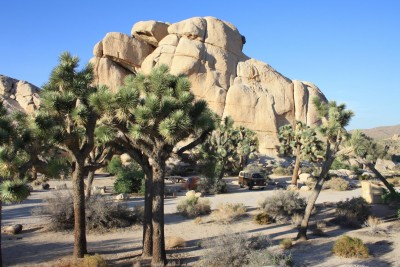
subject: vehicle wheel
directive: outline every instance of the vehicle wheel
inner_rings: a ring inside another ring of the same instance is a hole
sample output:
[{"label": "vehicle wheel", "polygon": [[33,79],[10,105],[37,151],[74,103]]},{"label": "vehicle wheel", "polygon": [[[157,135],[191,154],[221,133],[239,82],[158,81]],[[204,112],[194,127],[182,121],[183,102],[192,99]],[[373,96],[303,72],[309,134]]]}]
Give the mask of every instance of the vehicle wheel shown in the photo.
[{"label": "vehicle wheel", "polygon": [[247,188],[250,190],[252,190],[252,187],[250,186]]},{"label": "vehicle wheel", "polygon": [[266,188],[264,187],[259,188],[262,190],[263,190]]}]

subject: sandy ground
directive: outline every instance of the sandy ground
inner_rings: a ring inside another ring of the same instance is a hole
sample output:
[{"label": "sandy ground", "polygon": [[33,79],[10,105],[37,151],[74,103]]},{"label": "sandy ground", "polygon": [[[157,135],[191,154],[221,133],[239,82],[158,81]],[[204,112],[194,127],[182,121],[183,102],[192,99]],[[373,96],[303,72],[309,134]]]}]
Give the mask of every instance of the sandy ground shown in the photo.
[{"label": "sandy ground", "polygon": [[[230,185],[230,192],[226,194],[208,196],[214,209],[219,203],[227,202],[234,203],[243,203],[247,206],[249,216],[229,225],[222,225],[214,223],[210,217],[204,217],[202,223],[196,224],[193,219],[188,219],[176,214],[176,205],[184,195],[183,191],[175,198],[165,198],[165,237],[178,236],[183,238],[187,241],[187,245],[184,249],[168,250],[168,257],[185,266],[193,266],[200,256],[206,252],[197,246],[201,240],[210,237],[217,236],[225,232],[244,232],[250,235],[268,235],[277,244],[284,238],[292,238],[296,237],[296,232],[290,224],[257,225],[252,220],[252,215],[257,214],[258,201],[274,193],[274,187],[270,186],[263,190],[253,190],[241,189],[234,184],[235,178],[227,179]],[[368,266],[400,266],[400,222],[396,221],[386,222],[382,227],[387,232],[373,235],[367,228],[356,230],[341,229],[335,226],[329,226],[325,231],[326,237],[319,237],[309,234],[310,240],[296,244],[289,251],[292,255],[296,266],[347,266],[353,264]],[[22,233],[14,236],[2,235],[3,259],[5,266],[56,266],[61,262],[70,258],[73,246],[73,233],[69,232],[56,233],[45,231],[46,218],[32,215],[32,209],[42,205],[42,200],[53,194],[54,190],[35,190],[28,199],[21,204],[3,206],[2,226],[18,223],[23,225],[24,229]],[[89,251],[100,254],[108,261],[111,266],[130,266],[141,253],[141,245],[142,231],[140,225],[134,227],[102,234],[88,233],[87,238]],[[337,237],[345,233],[360,238],[368,245],[372,256],[367,259],[345,259],[334,256],[331,252],[332,246]],[[361,189],[340,192],[328,190],[322,191],[316,203],[334,202],[361,195]],[[113,182],[113,178],[103,177],[97,177],[93,185],[104,186],[110,186]],[[374,215],[383,217],[387,215],[387,205],[375,205],[373,209]],[[130,206],[143,205],[143,198],[134,198],[125,202]],[[329,216],[335,208],[327,207],[317,216]],[[275,177],[275,181],[285,181],[290,178]],[[56,184],[65,182],[51,181],[50,185],[53,189]],[[302,191],[301,195],[306,197],[311,193]],[[181,185],[166,185],[172,187]]]}]

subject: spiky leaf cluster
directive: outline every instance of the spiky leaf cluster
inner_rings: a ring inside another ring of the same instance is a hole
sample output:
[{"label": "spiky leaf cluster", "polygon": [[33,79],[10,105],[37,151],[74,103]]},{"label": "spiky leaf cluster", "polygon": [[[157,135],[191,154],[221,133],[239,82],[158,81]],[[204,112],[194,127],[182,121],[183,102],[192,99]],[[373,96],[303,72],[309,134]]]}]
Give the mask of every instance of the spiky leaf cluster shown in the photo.
[{"label": "spiky leaf cluster", "polygon": [[314,129],[306,125],[300,121],[296,121],[295,127],[289,124],[283,126],[279,128],[278,136],[279,142],[280,140],[279,153],[282,155],[295,155],[297,146],[301,147],[300,148],[300,155],[302,159],[307,160],[312,162],[316,162],[320,156],[322,158],[323,151],[321,142],[318,138],[316,133]]},{"label": "spiky leaf cluster", "polygon": [[161,152],[165,149],[171,151],[173,146],[178,142],[185,139],[191,135],[196,135],[204,131],[209,131],[213,129],[214,125],[211,115],[206,103],[201,100],[196,100],[190,90],[190,83],[187,78],[180,76],[176,76],[169,74],[167,66],[161,66],[158,68],[153,69],[149,75],[139,74],[134,77],[129,75],[125,80],[125,84],[114,94],[110,93],[107,103],[105,103],[95,96],[89,100],[96,109],[105,112],[110,124],[117,128],[120,132],[132,140],[142,149],[152,151],[157,147]]},{"label": "spiky leaf cluster", "polygon": [[383,158],[386,156],[386,152],[385,148],[384,148],[378,144],[371,138],[366,135],[359,130],[355,130],[351,135],[350,139],[347,141],[346,145],[352,147],[355,155],[369,161],[375,162],[378,158]]},{"label": "spiky leaf cluster", "polygon": [[24,181],[18,180],[6,180],[8,181],[3,181],[0,185],[0,195],[1,201],[7,204],[16,203],[20,203],[30,195],[30,191],[28,187]]}]

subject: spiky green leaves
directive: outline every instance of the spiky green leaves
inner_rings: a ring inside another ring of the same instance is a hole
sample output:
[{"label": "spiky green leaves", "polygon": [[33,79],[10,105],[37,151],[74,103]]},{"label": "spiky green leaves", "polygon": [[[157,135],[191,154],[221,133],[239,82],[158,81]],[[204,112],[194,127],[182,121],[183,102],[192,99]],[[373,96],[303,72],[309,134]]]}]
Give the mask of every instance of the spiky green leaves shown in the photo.
[{"label": "spiky green leaves", "polygon": [[23,181],[19,180],[10,180],[6,181],[3,181],[0,185],[0,195],[2,202],[7,203],[5,204],[16,203],[20,203],[30,195],[30,191],[27,185]]}]

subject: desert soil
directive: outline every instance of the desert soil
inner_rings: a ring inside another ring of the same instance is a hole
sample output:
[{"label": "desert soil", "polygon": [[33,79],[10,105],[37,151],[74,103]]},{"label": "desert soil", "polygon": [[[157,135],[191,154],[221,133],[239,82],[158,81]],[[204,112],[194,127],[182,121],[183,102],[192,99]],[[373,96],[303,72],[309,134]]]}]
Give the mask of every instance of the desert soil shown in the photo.
[{"label": "desert soil", "polygon": [[[309,234],[309,240],[297,243],[286,253],[291,253],[296,266],[400,266],[400,222],[396,220],[388,220],[388,215],[392,215],[395,211],[384,205],[372,205],[373,215],[383,218],[384,222],[379,233],[373,234],[369,228],[364,228],[356,230],[342,229],[330,224],[324,231],[327,236],[321,237]],[[187,241],[186,247],[180,249],[168,250],[168,257],[175,265],[194,266],[202,254],[208,252],[199,247],[201,240],[228,232],[243,232],[251,236],[267,235],[272,239],[274,244],[285,238],[296,238],[296,231],[291,224],[281,224],[259,225],[252,222],[252,216],[258,212],[258,202],[268,196],[273,195],[275,187],[271,186],[263,190],[250,190],[236,186],[236,178],[228,178],[229,193],[219,195],[205,196],[212,202],[212,208],[216,208],[220,202],[243,203],[247,208],[248,216],[229,225],[223,225],[213,222],[212,215],[203,217],[201,223],[195,223],[193,219],[188,219],[176,214],[176,206],[180,199],[184,197],[185,191],[180,191],[176,197],[166,197],[165,202],[165,237],[181,237]],[[21,204],[3,205],[2,225],[22,224],[24,231],[20,234],[12,236],[2,234],[2,241],[3,261],[5,266],[60,266],[69,261],[73,247],[73,232],[50,232],[46,230],[47,217],[32,215],[32,210],[37,207],[43,205],[42,201],[53,194],[55,190],[38,190],[33,191],[30,197]],[[142,232],[140,225],[100,234],[88,233],[87,238],[89,251],[103,256],[111,266],[130,266],[140,257]],[[345,259],[333,255],[331,251],[334,242],[342,233],[361,238],[367,245],[372,256],[365,259]],[[326,190],[322,191],[317,201],[321,211],[314,220],[329,219],[334,211],[334,202],[361,195],[361,189],[357,188],[349,191],[336,191]],[[112,186],[114,178],[98,176],[94,182],[95,186]],[[138,205],[143,205],[143,198],[138,197],[124,201],[131,207]],[[274,181],[287,182],[291,177],[273,177]],[[59,181],[49,181],[51,188],[56,185],[65,182]],[[308,197],[310,192],[300,191],[301,196]],[[168,184],[167,187],[181,187],[181,184]],[[67,181],[67,186],[71,189],[71,184]]]}]

